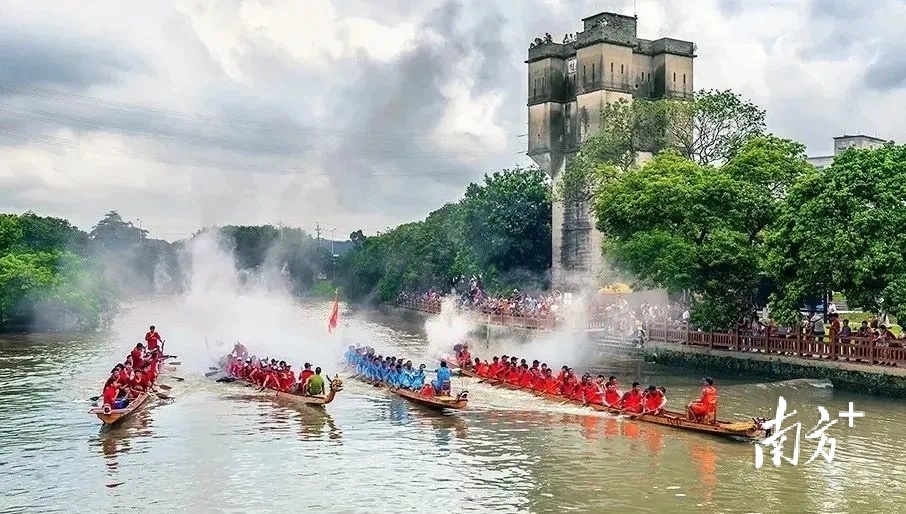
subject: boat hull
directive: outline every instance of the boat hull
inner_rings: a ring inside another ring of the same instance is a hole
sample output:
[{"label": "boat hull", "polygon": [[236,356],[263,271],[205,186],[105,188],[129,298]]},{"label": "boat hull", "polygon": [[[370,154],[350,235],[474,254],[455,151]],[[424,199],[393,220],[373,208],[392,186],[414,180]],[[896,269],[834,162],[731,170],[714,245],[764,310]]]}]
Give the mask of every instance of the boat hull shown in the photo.
[{"label": "boat hull", "polygon": [[[315,396],[311,396],[274,390],[272,389],[266,389],[264,392],[278,399],[297,404],[302,404],[315,407],[322,407],[332,402],[341,388],[332,386],[327,395]],[[243,380],[234,378],[234,382],[251,387],[259,387],[251,382]]]},{"label": "boat hull", "polygon": [[425,396],[415,391],[407,389],[394,388],[382,383],[375,383],[374,381],[355,375],[354,378],[364,382],[389,391],[412,402],[428,408],[442,411],[447,409],[456,410],[461,410],[466,408],[468,404],[468,392],[463,392],[458,397],[448,396],[435,396],[431,397]]},{"label": "boat hull", "polygon": [[88,412],[96,415],[104,425],[112,425],[120,422],[126,419],[139,410],[149,401],[150,395],[146,393],[142,393],[134,399],[124,409],[114,409],[107,412],[101,407],[95,407]]},{"label": "boat hull", "polygon": [[[633,420],[657,424],[674,428],[719,436],[748,440],[755,440],[765,437],[766,432],[754,422],[739,422],[717,421],[713,423],[703,423],[692,421],[686,418],[685,413],[665,410],[664,414],[656,415],[650,414],[630,415]],[[588,407],[601,412],[607,412],[615,415],[624,414],[620,409],[597,404],[585,404],[584,402],[523,387],[496,379],[489,379],[478,376],[473,370],[461,369],[460,373],[464,376],[481,379],[484,383],[506,389],[526,392],[555,402]],[[442,359],[451,364],[451,359]]]}]

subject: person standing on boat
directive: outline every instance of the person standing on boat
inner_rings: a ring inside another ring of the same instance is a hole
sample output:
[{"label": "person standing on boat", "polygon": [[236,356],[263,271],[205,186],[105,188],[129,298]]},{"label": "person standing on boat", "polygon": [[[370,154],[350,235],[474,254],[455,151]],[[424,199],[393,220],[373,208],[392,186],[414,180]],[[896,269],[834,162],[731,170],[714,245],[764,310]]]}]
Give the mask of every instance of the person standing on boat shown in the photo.
[{"label": "person standing on boat", "polygon": [[141,343],[137,343],[135,347],[131,352],[130,355],[132,362],[132,366],[135,368],[140,368],[144,366],[144,345]]},{"label": "person standing on boat", "polygon": [[440,366],[437,371],[436,379],[433,383],[434,388],[438,395],[442,395],[445,393],[449,394],[450,386],[451,372],[447,365],[446,361],[441,361]]},{"label": "person standing on boat", "polygon": [[159,334],[156,330],[154,325],[151,325],[148,331],[145,336],[145,340],[149,351],[152,351],[160,349],[162,351],[164,342]]},{"label": "person standing on boat", "polygon": [[704,378],[704,386],[701,393],[700,399],[697,401],[690,402],[687,408],[687,418],[694,421],[702,421],[706,416],[715,414],[717,406],[717,398],[718,394],[717,390],[713,385],[713,380],[710,378]]},{"label": "person standing on boat", "polygon": [[304,394],[311,396],[323,395],[326,392],[324,379],[321,375],[321,367],[316,367],[313,375],[307,378],[303,385]]}]

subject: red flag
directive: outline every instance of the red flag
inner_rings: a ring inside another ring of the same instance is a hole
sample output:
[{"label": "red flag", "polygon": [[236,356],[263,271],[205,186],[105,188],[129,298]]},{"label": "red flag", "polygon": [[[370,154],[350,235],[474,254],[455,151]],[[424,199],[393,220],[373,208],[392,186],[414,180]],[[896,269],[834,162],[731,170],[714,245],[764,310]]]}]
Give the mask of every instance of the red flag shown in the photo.
[{"label": "red flag", "polygon": [[338,289],[335,293],[335,299],[332,308],[330,316],[328,322],[328,330],[331,334],[338,324],[339,312],[339,306]]}]

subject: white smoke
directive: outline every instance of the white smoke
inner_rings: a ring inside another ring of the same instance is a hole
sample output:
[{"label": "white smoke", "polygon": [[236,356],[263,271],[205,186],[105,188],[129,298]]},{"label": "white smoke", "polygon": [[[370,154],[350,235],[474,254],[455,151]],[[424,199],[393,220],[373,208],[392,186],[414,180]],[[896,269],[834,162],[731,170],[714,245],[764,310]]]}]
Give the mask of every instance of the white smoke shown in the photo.
[{"label": "white smoke", "polygon": [[453,345],[467,341],[472,355],[490,361],[494,355],[515,355],[530,362],[536,359],[557,367],[563,365],[580,366],[592,353],[592,346],[584,329],[586,320],[585,309],[580,305],[569,306],[561,311],[563,318],[555,331],[537,331],[521,329],[503,329],[495,326],[487,327],[487,316],[473,312],[458,310],[453,299],[445,298],[441,305],[441,313],[426,320],[424,327],[428,343],[428,353],[433,356],[451,355]]},{"label": "white smoke", "polygon": [[188,242],[186,249],[189,265],[186,294],[166,300],[154,300],[137,304],[116,318],[114,332],[128,337],[129,347],[141,340],[149,325],[154,325],[166,341],[165,353],[178,355],[184,370],[205,371],[240,340],[254,355],[288,361],[297,369],[305,361],[329,371],[334,369],[341,356],[342,348],[339,336],[326,333],[330,304],[302,305],[293,299],[279,267],[264,266],[257,271],[237,270],[232,253],[223,246],[216,231],[209,231]]}]

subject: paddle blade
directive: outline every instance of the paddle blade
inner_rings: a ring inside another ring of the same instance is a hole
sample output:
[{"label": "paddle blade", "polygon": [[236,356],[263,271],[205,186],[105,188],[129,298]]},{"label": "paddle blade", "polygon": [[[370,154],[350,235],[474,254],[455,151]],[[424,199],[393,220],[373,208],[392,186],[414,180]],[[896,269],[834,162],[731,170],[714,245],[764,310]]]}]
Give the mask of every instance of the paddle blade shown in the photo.
[{"label": "paddle blade", "polygon": [[217,370],[218,371],[213,371],[207,372],[205,373],[205,377],[210,377],[221,373],[221,371]]},{"label": "paddle blade", "polygon": [[166,384],[159,384],[158,387],[164,390],[171,390],[172,388],[173,387]]}]

